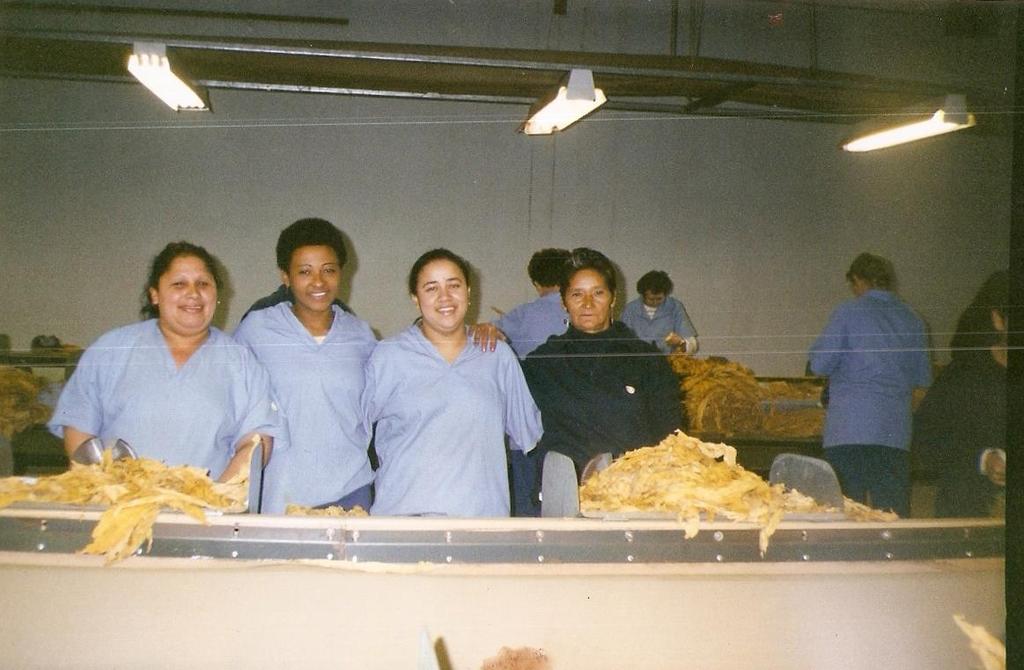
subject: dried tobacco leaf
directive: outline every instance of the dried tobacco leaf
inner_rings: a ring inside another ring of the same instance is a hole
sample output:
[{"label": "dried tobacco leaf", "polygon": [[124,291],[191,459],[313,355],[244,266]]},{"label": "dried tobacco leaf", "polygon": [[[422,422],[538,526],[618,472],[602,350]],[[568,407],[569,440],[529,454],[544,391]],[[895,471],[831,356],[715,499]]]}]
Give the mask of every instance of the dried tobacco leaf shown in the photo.
[{"label": "dried tobacco leaf", "polygon": [[245,510],[248,491],[248,475],[244,473],[228,482],[218,483],[211,480],[203,469],[187,466],[170,467],[156,460],[144,458],[115,461],[107,449],[100,464],[89,465],[73,464],[70,470],[55,476],[43,477],[33,482],[18,478],[0,479],[0,508],[21,501],[106,506],[92,533],[92,542],[83,549],[83,553],[105,555],[108,564],[129,556],[145,543],[152,544],[152,528],[158,514],[165,509],[180,511],[201,522],[206,523],[205,509],[239,512]]}]

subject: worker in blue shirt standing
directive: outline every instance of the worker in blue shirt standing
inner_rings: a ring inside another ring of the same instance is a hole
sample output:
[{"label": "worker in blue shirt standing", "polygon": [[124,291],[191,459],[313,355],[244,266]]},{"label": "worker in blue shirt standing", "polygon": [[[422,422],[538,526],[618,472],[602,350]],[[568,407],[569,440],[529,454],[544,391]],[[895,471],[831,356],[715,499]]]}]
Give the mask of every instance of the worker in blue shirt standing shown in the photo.
[{"label": "worker in blue shirt standing", "polygon": [[527,268],[529,277],[538,295],[536,299],[518,306],[500,316],[494,323],[504,335],[507,341],[521,361],[537,347],[545,343],[550,336],[563,334],[567,330],[568,316],[559,293],[559,281],[570,252],[566,249],[546,248],[533,254]]},{"label": "worker in blue shirt standing", "polygon": [[643,275],[635,285],[640,297],[628,303],[621,314],[620,320],[631,329],[642,340],[652,343],[664,353],[678,353],[695,354],[698,349],[697,333],[681,301],[670,296],[673,290],[673,284],[668,274],[663,271],[653,270]]},{"label": "worker in blue shirt standing", "polygon": [[[563,304],[559,289],[559,284],[570,254],[567,249],[555,248],[544,248],[533,254],[528,264],[528,275],[538,295],[536,299],[518,306],[500,316],[494,322],[521,361],[551,336],[564,334],[568,326],[568,313]],[[537,469],[532,455],[513,448],[509,453],[514,516],[540,516],[539,506],[532,499]]]},{"label": "worker in blue shirt standing", "polygon": [[834,310],[824,330],[811,347],[809,361],[812,373],[828,377],[829,397],[823,439],[825,456],[836,471],[846,496],[879,509],[890,509],[905,518],[910,514],[910,465],[909,450],[912,422],[911,400],[914,389],[929,386],[931,376],[924,322],[893,292],[894,276],[891,263],[884,258],[863,252],[853,261],[846,276],[855,298],[840,305]]}]

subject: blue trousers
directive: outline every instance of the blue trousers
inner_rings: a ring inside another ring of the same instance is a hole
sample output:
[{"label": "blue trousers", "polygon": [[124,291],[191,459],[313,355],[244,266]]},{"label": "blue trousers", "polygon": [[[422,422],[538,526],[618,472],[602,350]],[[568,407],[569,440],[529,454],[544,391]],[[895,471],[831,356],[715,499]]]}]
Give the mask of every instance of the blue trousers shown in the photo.
[{"label": "blue trousers", "polygon": [[878,509],[893,511],[903,518],[910,517],[910,460],[908,451],[881,445],[849,444],[828,447],[824,449],[826,459],[836,472],[845,496]]}]

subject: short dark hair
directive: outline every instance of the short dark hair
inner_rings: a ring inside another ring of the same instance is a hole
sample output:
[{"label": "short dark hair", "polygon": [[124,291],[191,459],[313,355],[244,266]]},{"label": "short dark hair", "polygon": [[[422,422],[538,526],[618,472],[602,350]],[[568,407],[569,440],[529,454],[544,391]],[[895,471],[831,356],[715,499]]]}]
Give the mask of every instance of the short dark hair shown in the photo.
[{"label": "short dark hair", "polygon": [[995,311],[1005,318],[1009,296],[1009,276],[1007,271],[997,271],[987,278],[971,302],[960,316],[957,323],[955,332],[950,343],[953,359],[981,349],[986,349],[999,342],[1002,336],[995,328],[992,322],[991,312]]},{"label": "short dark hair", "polygon": [[658,270],[652,270],[643,275],[638,281],[636,285],[637,292],[642,295],[649,291],[655,294],[662,294],[669,295],[673,290],[674,286],[669,276],[666,272]]},{"label": "short dark hair", "polygon": [[586,247],[580,247],[572,250],[564,266],[563,274],[559,281],[560,296],[564,299],[573,276],[583,270],[593,270],[602,276],[610,292],[614,295],[617,287],[615,268],[609,259],[602,253]]},{"label": "short dark hair", "polygon": [[871,287],[886,290],[893,286],[895,278],[893,267],[889,260],[879,256],[864,252],[855,258],[846,274],[846,280],[851,281],[856,277],[865,280]]},{"label": "short dark hair", "polygon": [[415,295],[419,275],[425,266],[434,261],[439,260],[447,260],[455,264],[462,273],[468,287],[470,276],[470,267],[468,262],[464,258],[445,248],[437,248],[426,252],[417,259],[410,270],[408,277],[408,287],[410,295]]},{"label": "short dark hair", "polygon": [[528,263],[528,274],[532,282],[542,287],[558,286],[566,262],[570,254],[569,250],[560,248],[546,248],[535,252]]},{"label": "short dark hair", "polygon": [[280,233],[276,247],[276,257],[278,268],[287,273],[290,266],[292,256],[297,249],[306,246],[329,246],[337,256],[339,264],[343,266],[348,261],[342,232],[329,221],[318,218],[305,218],[296,221],[288,226]]},{"label": "short dark hair", "polygon": [[158,288],[160,279],[168,270],[175,259],[182,257],[194,257],[202,261],[217,287],[221,286],[221,279],[216,260],[209,252],[202,247],[186,241],[168,243],[154,258],[151,263],[147,282],[143,290],[141,314],[144,318],[155,318],[159,316],[159,309],[157,305],[152,304],[149,294],[149,290]]}]

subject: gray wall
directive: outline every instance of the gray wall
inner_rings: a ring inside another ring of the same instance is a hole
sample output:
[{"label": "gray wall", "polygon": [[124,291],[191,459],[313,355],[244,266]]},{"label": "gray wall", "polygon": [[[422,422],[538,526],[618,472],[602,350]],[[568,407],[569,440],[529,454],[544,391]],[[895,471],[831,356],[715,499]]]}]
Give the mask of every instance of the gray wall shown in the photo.
[{"label": "gray wall", "polygon": [[[416,316],[404,288],[406,271],[419,252],[444,245],[466,256],[480,271],[473,298],[481,320],[533,297],[524,267],[531,253],[542,246],[593,246],[606,252],[621,268],[626,284],[620,303],[634,297],[633,284],[649,268],[668,270],[701,336],[702,352],[741,360],[763,375],[801,375],[807,347],[837,301],[848,297],[843,273],[854,255],[868,249],[894,260],[904,295],[928,321],[937,349],[946,346],[956,316],[988,273],[1008,263],[1011,142],[999,124],[875,154],[851,155],[836,150],[845,126],[768,120],[668,117],[601,111],[559,136],[530,138],[513,132],[527,111],[519,107],[213,91],[213,115],[175,116],[140,86],[0,79],[0,329],[21,349],[38,333],[85,345],[113,326],[135,320],[148,261],[168,240],[185,239],[204,245],[225,263],[232,287],[218,320],[230,330],[249,304],[278,285],[272,249],[280,228],[301,216],[321,216],[336,222],[348,235],[354,252],[345,299],[382,335],[392,334]],[[495,16],[508,5],[467,4],[417,20],[416,3],[384,3],[396,21],[370,21],[368,3],[345,3],[353,27],[341,38],[496,44],[535,48],[660,50],[666,42],[664,3],[571,3],[566,22],[552,21],[549,3],[518,3],[523,25],[511,31]],[[917,14],[890,13],[884,21],[861,10],[823,14],[819,67],[935,81],[1012,82],[1012,22],[1001,20],[994,35],[969,39],[950,39]],[[708,3],[701,54],[803,64],[808,49],[795,17],[770,36],[754,11],[788,3]],[[919,40],[897,31],[900,22],[914,22]],[[447,28],[423,28],[432,18],[448,20]],[[953,45],[958,58],[935,58]]]}]

